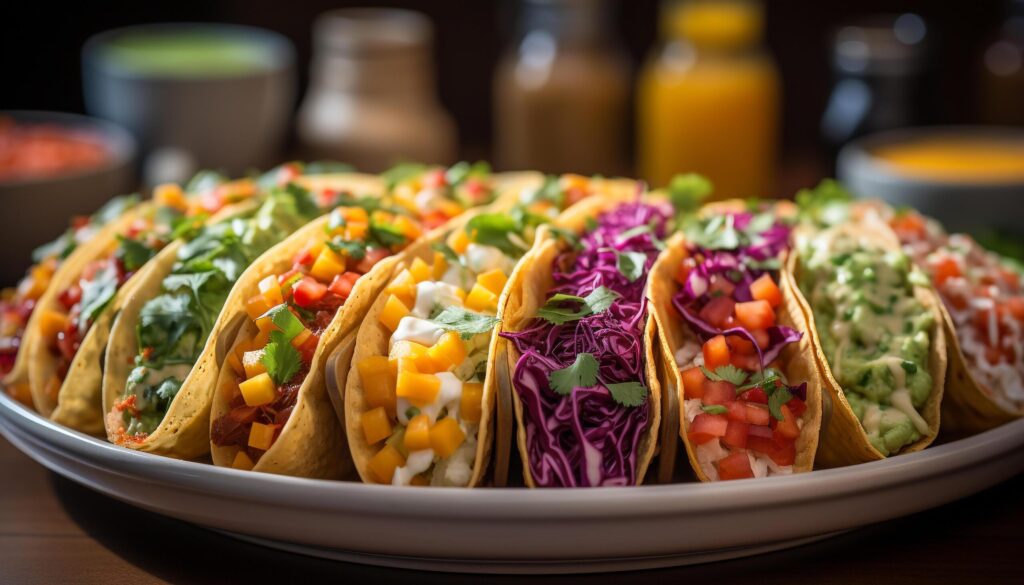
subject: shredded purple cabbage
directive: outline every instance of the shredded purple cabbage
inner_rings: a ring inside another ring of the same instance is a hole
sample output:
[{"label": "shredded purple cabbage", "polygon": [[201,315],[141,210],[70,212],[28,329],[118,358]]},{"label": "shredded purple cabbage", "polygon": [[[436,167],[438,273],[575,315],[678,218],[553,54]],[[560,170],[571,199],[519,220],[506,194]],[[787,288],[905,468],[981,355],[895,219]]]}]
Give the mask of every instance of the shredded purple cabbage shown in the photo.
[{"label": "shredded purple cabbage", "polygon": [[[643,336],[647,306],[645,290],[648,271],[659,253],[655,240],[664,238],[670,210],[665,206],[636,203],[624,204],[597,218],[597,226],[581,239],[582,249],[563,252],[553,262],[554,286],[547,297],[560,293],[584,297],[602,285],[620,295],[606,311],[560,325],[536,318],[523,331],[502,334],[514,343],[521,355],[514,370],[513,385],[523,405],[529,466],[536,485],[546,487],[628,486],[636,483],[639,444],[648,428],[651,415],[649,401],[632,408],[616,403],[605,384],[639,382],[645,385]],[[560,396],[549,387],[550,373],[572,365],[580,353],[591,353],[598,362],[598,386],[574,388],[569,396]],[[618,270],[616,252],[639,252],[647,255],[642,275],[632,282]],[[622,238],[625,231],[650,224],[652,230]]]},{"label": "shredded purple cabbage", "polygon": [[[778,325],[768,328],[769,341],[768,348],[760,348],[751,332],[740,326],[722,330],[710,324],[699,316],[700,311],[712,298],[709,289],[712,275],[723,275],[736,286],[731,298],[738,302],[751,301],[750,285],[763,274],[773,272],[760,267],[764,262],[779,258],[789,247],[790,226],[777,219],[769,228],[750,235],[749,242],[733,249],[709,249],[690,241],[687,242],[688,257],[701,259],[697,265],[689,274],[685,283],[673,299],[673,304],[702,343],[717,335],[742,337],[753,343],[758,352],[762,368],[776,359],[786,345],[799,341],[803,334],[789,327]],[[754,216],[752,212],[728,213],[732,218],[732,224],[736,231],[748,230]]]}]

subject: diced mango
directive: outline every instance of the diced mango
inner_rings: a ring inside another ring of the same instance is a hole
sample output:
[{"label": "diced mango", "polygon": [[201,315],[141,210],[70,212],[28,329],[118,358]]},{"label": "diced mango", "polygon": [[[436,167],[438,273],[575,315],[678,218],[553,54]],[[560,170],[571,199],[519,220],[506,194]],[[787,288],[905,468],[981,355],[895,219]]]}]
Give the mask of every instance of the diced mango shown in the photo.
[{"label": "diced mango", "polygon": [[417,406],[423,406],[432,402],[436,399],[440,389],[440,380],[436,375],[402,371],[398,371],[396,386],[396,397],[405,398]]},{"label": "diced mango", "polygon": [[357,366],[364,390],[364,398],[371,407],[384,407],[390,415],[394,416],[396,408],[396,396],[395,392],[396,376],[391,370],[388,358],[384,356],[371,356],[360,361]]},{"label": "diced mango", "polygon": [[242,362],[237,353],[232,352],[228,354],[225,361],[228,365],[236,375],[241,376],[245,375],[245,370]]},{"label": "diced mango", "polygon": [[559,179],[559,185],[562,191],[567,191],[573,189],[585,190],[589,188],[590,179],[581,175],[568,173],[563,175]]},{"label": "diced mango", "polygon": [[262,348],[257,350],[249,351],[244,353],[241,362],[246,378],[250,379],[266,372],[266,368],[262,362],[264,352]]},{"label": "diced mango", "polygon": [[498,296],[477,282],[470,291],[465,300],[465,304],[466,308],[476,311],[488,313],[494,313],[497,309]]},{"label": "diced mango", "polygon": [[338,275],[345,271],[346,263],[345,258],[337,253],[329,247],[325,246],[317,257],[310,271],[310,275],[323,283],[329,283]]},{"label": "diced mango", "polygon": [[501,269],[494,269],[489,271],[479,274],[477,278],[477,283],[496,295],[500,295],[506,284],[508,279]]},{"label": "diced mango", "polygon": [[231,468],[249,471],[253,468],[255,464],[245,451],[239,450],[236,454],[231,466]]},{"label": "diced mango", "polygon": [[381,407],[376,407],[362,414],[361,419],[361,423],[367,444],[372,445],[389,437],[392,432],[392,428],[390,420],[385,408]]},{"label": "diced mango", "polygon": [[367,223],[353,222],[350,221],[345,227],[342,236],[345,240],[351,242],[365,240],[369,231],[369,226]]},{"label": "diced mango", "polygon": [[447,217],[451,218],[460,215],[464,209],[460,203],[449,200],[441,200],[436,203],[436,208]]},{"label": "diced mango", "polygon": [[61,312],[47,309],[42,311],[39,317],[39,330],[44,339],[51,343],[55,342],[58,334],[66,329],[69,323],[67,315]]},{"label": "diced mango", "polygon": [[482,412],[483,384],[470,382],[464,382],[462,389],[462,393],[460,398],[459,415],[462,420],[473,423],[479,423]]},{"label": "diced mango", "polygon": [[53,272],[41,265],[31,267],[29,277],[21,282],[18,287],[18,291],[21,296],[27,299],[38,299],[45,292],[49,285]]},{"label": "diced mango", "polygon": [[411,419],[406,428],[404,436],[404,445],[407,451],[415,451],[430,448],[430,429],[431,425],[429,417],[425,414],[419,414]]},{"label": "diced mango", "polygon": [[187,209],[188,205],[185,199],[182,189],[178,184],[171,183],[157,185],[154,189],[153,194],[153,198],[157,205],[165,207],[169,207],[181,210]]},{"label": "diced mango", "polygon": [[407,184],[406,184],[396,186],[393,195],[396,203],[411,213],[419,213],[418,205],[417,205],[415,197],[417,191],[418,190]]},{"label": "diced mango", "polygon": [[268,374],[266,372],[258,374],[254,377],[240,383],[239,389],[247,406],[259,406],[273,402],[276,396],[276,387],[273,381]]},{"label": "diced mango", "polygon": [[447,243],[454,252],[461,255],[466,251],[470,242],[469,237],[465,229],[460,228],[450,234],[447,239]]},{"label": "diced mango", "polygon": [[443,334],[439,340],[432,346],[427,351],[436,371],[442,372],[459,365],[466,359],[467,351],[460,335],[452,330]]},{"label": "diced mango", "polygon": [[420,258],[416,257],[412,262],[408,269],[413,278],[417,283],[426,281],[432,278],[433,268]]},{"label": "diced mango", "polygon": [[249,317],[252,321],[256,321],[259,317],[267,312],[271,307],[261,293],[250,298],[246,303],[246,311]]},{"label": "diced mango", "polygon": [[388,356],[391,361],[395,363],[399,360],[406,359],[410,360],[416,366],[414,371],[422,373],[431,373],[435,371],[434,363],[429,354],[428,348],[418,343],[407,340],[401,340],[394,343]]},{"label": "diced mango", "polygon": [[379,483],[391,483],[395,469],[405,465],[405,459],[397,449],[390,445],[386,445],[372,457],[369,463],[369,468],[375,480]]},{"label": "diced mango", "polygon": [[261,329],[258,333],[253,339],[253,347],[264,348],[269,342],[270,333],[277,328],[271,327],[272,328]]},{"label": "diced mango", "polygon": [[347,223],[356,223],[369,224],[369,215],[365,209],[361,207],[345,207],[340,208],[340,212],[345,219]]},{"label": "diced mango", "polygon": [[396,228],[410,241],[418,239],[422,233],[422,231],[419,225],[406,216],[399,216],[395,218],[393,223]]},{"label": "diced mango", "polygon": [[269,275],[258,282],[258,288],[261,295],[265,301],[268,307],[276,306],[284,302],[279,283],[276,275]]},{"label": "diced mango", "polygon": [[447,417],[437,422],[430,430],[430,443],[431,447],[437,455],[443,458],[451,456],[465,440],[465,435],[454,418]]},{"label": "diced mango", "polygon": [[382,323],[392,332],[396,330],[402,318],[410,314],[410,311],[404,303],[393,294],[387,299],[379,317],[380,322]]},{"label": "diced mango", "polygon": [[416,294],[416,282],[411,273],[407,270],[402,270],[402,272],[389,284],[385,290],[386,293],[396,296],[405,306],[410,307],[414,305]]},{"label": "diced mango", "polygon": [[435,251],[432,265],[433,269],[433,280],[441,280],[448,267],[447,261],[444,255],[440,252]]},{"label": "diced mango", "polygon": [[250,431],[247,446],[261,450],[268,450],[273,443],[277,425],[272,424],[265,424],[257,422],[253,422]]},{"label": "diced mango", "polygon": [[306,328],[302,328],[304,329],[289,341],[295,348],[299,348],[309,340],[312,336],[312,332]]}]

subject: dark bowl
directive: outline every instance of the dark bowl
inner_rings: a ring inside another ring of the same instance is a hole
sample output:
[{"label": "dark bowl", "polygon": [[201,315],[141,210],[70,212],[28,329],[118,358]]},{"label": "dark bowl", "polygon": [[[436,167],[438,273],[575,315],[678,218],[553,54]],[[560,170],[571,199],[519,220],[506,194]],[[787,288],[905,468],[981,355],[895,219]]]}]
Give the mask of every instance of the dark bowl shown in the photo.
[{"label": "dark bowl", "polygon": [[105,163],[99,166],[46,177],[0,180],[0,199],[6,211],[0,215],[0,227],[5,251],[0,257],[0,282],[7,286],[17,281],[31,263],[30,254],[35,248],[54,239],[66,229],[72,216],[91,214],[113,196],[129,192],[135,188],[134,167],[136,144],[132,136],[122,128],[112,123],[76,114],[40,111],[2,111],[0,115],[24,124],[51,124],[87,135],[106,147],[109,155]]}]

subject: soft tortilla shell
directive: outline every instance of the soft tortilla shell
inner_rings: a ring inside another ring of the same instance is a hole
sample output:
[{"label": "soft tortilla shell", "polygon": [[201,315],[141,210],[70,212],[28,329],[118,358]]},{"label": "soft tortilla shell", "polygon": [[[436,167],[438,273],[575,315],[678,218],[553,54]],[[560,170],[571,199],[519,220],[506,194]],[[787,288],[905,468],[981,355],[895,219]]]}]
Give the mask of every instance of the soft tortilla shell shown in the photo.
[{"label": "soft tortilla shell", "polygon": [[[676,312],[671,300],[681,288],[674,276],[679,265],[685,257],[685,236],[679,233],[672,238],[652,268],[649,278],[649,290],[650,306],[656,322],[660,342],[659,355],[668,377],[667,382],[677,392],[670,398],[666,397],[666,408],[672,407],[672,416],[678,418],[678,432],[684,444],[693,471],[700,481],[710,481],[699,465],[694,446],[688,436],[688,422],[685,415],[685,392],[680,369],[675,362],[676,351],[688,340],[699,344],[696,336]],[[807,408],[802,417],[803,426],[796,444],[796,456],[793,467],[795,473],[812,471],[820,432],[822,411],[821,398],[823,379],[812,356],[810,336],[806,334],[809,326],[784,278],[779,279],[784,301],[777,311],[778,323],[805,333],[799,342],[787,346],[780,356],[784,373],[791,382],[807,382]],[[702,212],[731,209],[726,201]]]},{"label": "soft tortilla shell", "polygon": [[[864,430],[845,397],[845,393],[835,379],[822,348],[815,317],[807,299],[798,286],[800,271],[799,249],[794,248],[784,272],[784,278],[788,280],[787,288],[791,291],[807,321],[815,359],[824,379],[824,387],[832,406],[831,416],[819,442],[816,464],[821,467],[834,467],[884,459],[884,455],[871,445]],[[915,296],[926,308],[935,314],[935,323],[929,335],[932,343],[929,359],[929,372],[934,382],[934,387],[920,414],[928,424],[929,432],[916,442],[901,449],[897,455],[922,450],[933,442],[938,433],[940,424],[940,412],[947,363],[946,340],[942,325],[939,300],[932,290],[915,286]],[[890,250],[899,250],[898,240],[883,223],[866,222],[846,224],[830,229],[843,230]],[[809,232],[801,230],[796,239],[807,236]]]},{"label": "soft tortilla shell", "polygon": [[[552,264],[556,256],[564,250],[565,244],[561,240],[550,237],[550,231],[542,227],[532,250],[520,261],[520,267],[506,285],[506,298],[502,311],[501,333],[521,331],[536,315],[553,284]],[[661,389],[654,360],[654,337],[656,332],[653,320],[649,314],[644,328],[645,368],[649,390],[648,401],[651,412],[648,429],[638,446],[637,485],[642,483],[656,448],[661,418]],[[570,207],[554,222],[554,226],[580,234],[584,232],[587,220],[637,197],[637,183],[630,181],[616,181],[606,195],[590,197]],[[528,487],[536,487],[530,468],[524,414],[522,403],[509,380],[507,385],[512,391],[512,398],[517,424],[517,441],[522,462],[524,481]],[[513,375],[519,354],[513,343],[505,343],[509,377]]]}]

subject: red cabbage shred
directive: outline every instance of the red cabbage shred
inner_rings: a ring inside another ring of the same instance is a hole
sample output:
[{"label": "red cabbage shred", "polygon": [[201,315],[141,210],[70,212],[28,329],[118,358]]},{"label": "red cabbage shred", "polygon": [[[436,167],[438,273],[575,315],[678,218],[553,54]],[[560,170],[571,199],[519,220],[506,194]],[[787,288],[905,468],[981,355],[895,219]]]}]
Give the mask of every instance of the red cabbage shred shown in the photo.
[{"label": "red cabbage shred", "polygon": [[[537,487],[629,486],[637,483],[638,447],[648,429],[651,416],[649,401],[633,408],[615,402],[605,384],[636,382],[647,385],[644,369],[644,338],[647,303],[645,294],[648,271],[659,253],[657,242],[664,238],[670,208],[636,202],[625,204],[598,217],[596,226],[580,240],[582,249],[563,252],[553,260],[553,286],[547,297],[561,293],[585,297],[602,285],[620,295],[606,311],[559,325],[536,318],[521,332],[502,334],[513,342],[521,354],[513,375],[513,385],[523,405],[529,467]],[[598,384],[589,388],[575,387],[569,396],[558,395],[549,385],[550,373],[573,364],[578,354],[591,353],[598,363]],[[646,258],[641,276],[632,282],[617,269],[617,252],[643,253]],[[648,225],[652,230],[621,238],[627,230]]]}]

